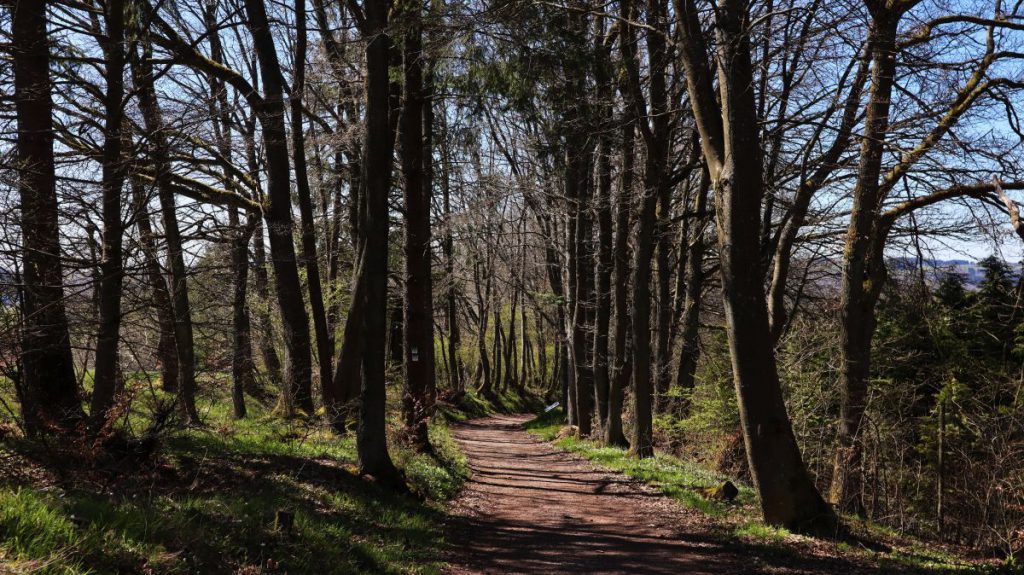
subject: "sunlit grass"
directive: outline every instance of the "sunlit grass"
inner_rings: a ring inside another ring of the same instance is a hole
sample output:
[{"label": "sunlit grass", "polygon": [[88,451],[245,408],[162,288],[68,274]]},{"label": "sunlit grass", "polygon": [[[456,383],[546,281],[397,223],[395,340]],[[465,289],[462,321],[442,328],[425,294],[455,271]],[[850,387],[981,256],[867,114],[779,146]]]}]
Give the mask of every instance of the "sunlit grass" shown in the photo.
[{"label": "sunlit grass", "polygon": [[751,521],[742,524],[735,529],[733,533],[738,537],[756,542],[777,545],[782,544],[791,533],[783,528],[770,526],[763,523]]},{"label": "sunlit grass", "polygon": [[[703,488],[718,485],[729,478],[696,463],[661,453],[651,458],[639,459],[633,457],[624,449],[604,446],[595,441],[566,435],[564,413],[558,409],[539,415],[523,425],[528,431],[564,450],[582,456],[602,468],[619,472],[650,485],[685,506],[699,511],[717,522],[718,536],[728,539],[739,552],[796,558],[809,551],[805,546],[813,539],[792,534],[788,530],[767,525],[758,517],[756,491],[741,482],[733,480],[740,492],[735,503],[729,503],[705,498]],[[829,543],[842,555],[878,565],[885,572],[900,573],[904,572],[969,575],[1007,575],[1024,573],[1024,565],[1010,561],[999,563],[987,563],[967,561],[937,546],[911,540],[910,545],[894,544],[891,549],[875,551],[850,541],[837,540]],[[875,541],[890,540],[902,542],[908,539],[882,527],[860,522],[856,534]],[[844,518],[848,524],[854,521],[850,518]]]},{"label": "sunlit grass", "polygon": [[[159,455],[152,468],[101,474],[97,485],[67,468],[70,481],[52,481],[53,486],[4,483],[0,476],[0,572],[53,574],[146,573],[442,573],[443,539],[441,525],[443,502],[457,493],[470,471],[441,418],[429,426],[434,454],[415,453],[402,442],[398,432],[392,433],[391,453],[415,495],[395,495],[357,476],[354,437],[337,435],[316,420],[278,418],[271,410],[252,403],[247,419],[233,420],[228,400],[201,405],[204,426],[173,431],[161,439]],[[275,530],[274,519],[278,511],[294,513],[294,528],[287,532]],[[145,428],[147,406],[141,400],[130,418],[135,430]],[[24,439],[8,447],[26,448]]]},{"label": "sunlit grass", "polygon": [[564,415],[560,409],[555,409],[525,424],[527,430],[567,451],[581,455],[602,467],[616,471],[651,485],[684,505],[712,516],[723,516],[731,510],[755,502],[755,495],[752,489],[737,482],[740,492],[735,504],[705,498],[702,489],[720,484],[729,478],[698,465],[661,452],[651,458],[639,459],[631,456],[626,449],[604,446],[596,441],[571,437],[557,438],[564,424]]}]

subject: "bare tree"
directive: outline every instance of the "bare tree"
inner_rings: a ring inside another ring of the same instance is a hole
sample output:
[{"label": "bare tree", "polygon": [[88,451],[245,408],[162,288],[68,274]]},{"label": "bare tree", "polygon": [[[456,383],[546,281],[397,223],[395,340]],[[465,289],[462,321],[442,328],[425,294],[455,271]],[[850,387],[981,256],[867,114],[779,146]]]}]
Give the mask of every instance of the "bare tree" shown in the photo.
[{"label": "bare tree", "polygon": [[825,529],[833,527],[836,518],[818,492],[805,467],[785,407],[770,337],[764,287],[759,274],[751,274],[750,269],[759,269],[759,223],[764,190],[762,160],[750,54],[749,5],[742,0],[730,1],[718,6],[714,23],[720,105],[716,100],[707,48],[694,0],[677,0],[675,5],[679,20],[680,52],[685,69],[689,98],[701,137],[702,150],[715,195],[719,252],[725,313],[735,385],[748,461],[766,522],[798,529]]},{"label": "bare tree", "polygon": [[103,221],[102,257],[100,268],[99,311],[93,394],[91,404],[91,416],[96,424],[104,423],[116,392],[120,375],[118,356],[122,312],[121,303],[124,276],[123,251],[122,197],[127,165],[122,150],[126,136],[123,132],[124,128],[125,16],[124,1],[110,0],[104,5],[105,39],[103,45],[106,62],[105,125],[102,165]]},{"label": "bare tree", "polygon": [[51,429],[69,431],[85,417],[78,393],[65,308],[55,180],[53,110],[51,93],[49,41],[47,30],[47,1],[20,1],[12,22],[15,104],[18,127],[17,150],[23,255],[22,329],[21,372],[19,386],[27,430],[31,433],[44,433]]}]

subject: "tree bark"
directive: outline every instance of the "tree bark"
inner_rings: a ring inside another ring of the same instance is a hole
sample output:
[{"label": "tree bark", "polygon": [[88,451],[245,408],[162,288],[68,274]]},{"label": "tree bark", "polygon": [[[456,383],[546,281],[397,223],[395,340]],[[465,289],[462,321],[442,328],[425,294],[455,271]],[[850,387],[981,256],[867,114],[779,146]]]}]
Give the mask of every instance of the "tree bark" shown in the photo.
[{"label": "tree bark", "polygon": [[270,299],[263,226],[261,220],[256,220],[253,236],[253,253],[254,257],[253,268],[255,294],[259,302],[256,315],[259,328],[261,334],[259,346],[262,359],[268,376],[275,385],[283,384],[283,371],[280,358],[277,352],[277,338],[271,311],[273,305]]},{"label": "tree bark", "polygon": [[357,436],[357,451],[361,473],[374,476],[384,484],[399,485],[401,479],[388,454],[385,424],[386,391],[385,382],[388,252],[388,196],[391,184],[393,143],[389,118],[389,92],[388,71],[390,40],[386,30],[388,22],[388,2],[384,0],[368,0],[364,2],[366,47],[366,127],[363,168],[366,196],[365,244],[361,254],[360,274],[365,275],[366,287],[362,335],[364,340],[362,398]]},{"label": "tree bark", "polygon": [[[245,392],[253,393],[257,391],[252,353],[251,330],[247,296],[249,267],[248,246],[259,217],[248,214],[244,227],[241,223],[238,209],[232,206],[228,208],[230,232],[230,268],[232,272],[232,396],[233,414],[236,419],[244,418],[247,414]],[[215,121],[214,125],[218,151],[224,162],[231,163],[233,153],[230,111],[226,87],[219,78],[211,76],[211,86],[213,97],[211,108]],[[206,5],[204,16],[210,40],[212,57],[217,63],[224,63],[223,50],[216,22],[216,5]],[[222,174],[225,185],[231,188],[233,176],[226,165]]]},{"label": "tree bark", "polygon": [[248,305],[248,278],[249,270],[248,247],[258,216],[250,216],[243,227],[236,208],[229,208],[230,224],[232,228],[231,261],[233,279],[232,286],[232,319],[233,327],[232,350],[232,401],[235,418],[244,418],[247,413],[244,394],[256,390],[255,369],[252,354],[251,327]]},{"label": "tree bark", "polygon": [[[693,390],[698,359],[700,355],[699,318],[704,282],[703,260],[705,249],[705,239],[707,196],[710,185],[709,176],[705,168],[701,173],[699,187],[694,202],[694,211],[698,219],[692,227],[687,247],[685,277],[685,291],[681,323],[681,344],[676,382],[678,389],[685,393]],[[681,407],[684,412],[688,410],[689,404],[686,400]]]},{"label": "tree bark", "polygon": [[245,6],[250,30],[263,81],[263,104],[256,110],[260,119],[266,156],[268,205],[265,215],[270,241],[271,264],[274,271],[277,297],[283,326],[288,372],[284,407],[289,416],[297,409],[310,415],[314,411],[311,383],[311,362],[309,324],[302,296],[293,237],[293,224],[291,206],[290,171],[283,97],[283,79],[263,0],[245,0]]},{"label": "tree bark", "polygon": [[556,308],[556,333],[554,351],[552,375],[552,386],[560,391],[560,400],[563,407],[568,412],[571,406],[569,398],[569,363],[568,352],[565,344],[567,340],[566,326],[567,324],[565,300],[566,296],[562,268],[555,246],[558,239],[549,213],[535,203],[531,203],[538,224],[542,232],[544,240],[544,267],[546,271],[550,288],[557,301]]},{"label": "tree bark", "polygon": [[195,403],[196,388],[194,342],[192,318],[188,289],[187,270],[184,261],[182,240],[177,218],[175,194],[170,184],[170,149],[154,84],[150,47],[144,43],[141,55],[134,55],[131,62],[134,81],[138,91],[139,105],[151,145],[150,152],[161,211],[171,273],[171,292],[175,321],[175,338],[177,349],[180,381],[177,386],[179,405],[188,423],[199,424],[200,420]]},{"label": "tree bark", "polygon": [[[590,172],[593,165],[594,145],[588,133],[592,123],[591,105],[586,98],[587,70],[577,62],[569,61],[565,85],[566,91],[577,95],[577,100],[571,101],[565,114],[565,128],[568,132],[564,146],[564,194],[570,211],[567,232],[570,319],[569,346],[572,374],[570,382],[570,423],[575,424],[581,437],[591,436],[595,388],[592,360],[593,349],[594,281],[594,248],[592,207],[591,203],[592,181]],[[574,37],[583,38],[587,35],[585,17],[569,12],[569,31]]]},{"label": "tree bark", "polygon": [[[479,262],[474,262],[474,283],[477,299],[478,325],[477,346],[479,359],[477,371],[484,378],[479,388],[481,395],[488,398],[493,396],[493,383],[491,376],[486,343],[486,338],[489,314],[487,307],[490,297],[490,276],[488,272],[484,291],[480,291],[482,281]],[[489,248],[486,249],[489,257]]]},{"label": "tree bark", "polygon": [[460,356],[461,334],[458,319],[457,294],[457,281],[454,271],[454,240],[452,232],[452,217],[450,193],[450,182],[446,117],[441,115],[442,130],[444,129],[441,184],[444,222],[442,245],[445,262],[445,303],[446,323],[448,330],[448,355],[450,359],[450,387],[457,392],[464,390],[465,367]]},{"label": "tree bark", "polygon": [[517,317],[516,310],[518,306],[519,294],[519,290],[513,287],[513,296],[510,307],[509,329],[503,339],[505,346],[504,352],[505,360],[505,369],[503,381],[503,385],[506,390],[512,388],[516,379],[518,371],[518,357],[516,328],[517,322]]},{"label": "tree bark", "polygon": [[628,386],[632,369],[632,355],[628,347],[628,337],[631,326],[630,317],[628,284],[630,277],[629,254],[629,240],[633,193],[635,153],[635,123],[628,120],[623,128],[622,153],[622,171],[619,192],[616,201],[614,252],[614,286],[613,301],[615,317],[614,348],[614,368],[610,377],[607,421],[604,440],[609,445],[628,447],[628,442],[622,430],[622,408],[624,389]]},{"label": "tree bark", "polygon": [[638,457],[653,457],[652,385],[651,380],[651,333],[650,329],[651,301],[650,283],[651,275],[651,263],[654,253],[653,237],[656,224],[656,211],[657,196],[648,190],[642,201],[637,226],[634,261],[632,274],[633,296],[631,309],[633,356],[634,408],[634,428],[631,448],[631,452]]},{"label": "tree bark", "polygon": [[152,291],[152,306],[157,316],[159,338],[157,350],[157,357],[160,364],[162,389],[167,392],[177,392],[179,373],[177,351],[175,340],[175,319],[169,291],[160,264],[148,206],[148,199],[140,182],[132,181],[133,200],[135,204],[136,222],[145,264],[146,278]]},{"label": "tree bark", "polygon": [[[654,245],[658,222],[657,206],[664,194],[664,187],[668,185],[666,174],[670,129],[668,114],[668,99],[665,81],[666,50],[664,36],[655,32],[647,37],[648,57],[652,64],[650,84],[650,102],[651,126],[644,119],[640,123],[647,150],[644,179],[645,188],[637,223],[633,273],[633,299],[631,313],[633,325],[634,434],[631,449],[632,453],[640,458],[653,456],[653,400],[651,354],[651,263],[654,256]],[[624,59],[627,63],[632,107],[638,118],[647,118],[646,108],[640,94],[635,48],[631,37],[623,43]],[[658,30],[664,30],[667,25],[666,6],[661,0],[656,0],[648,7],[647,24]]]},{"label": "tree bark", "polygon": [[741,423],[752,478],[759,495],[762,513],[767,523],[797,530],[826,531],[835,528],[836,518],[818,492],[805,467],[784,405],[770,333],[762,274],[749,272],[760,269],[760,215],[764,191],[758,119],[755,106],[749,38],[749,6],[744,0],[731,0],[720,5],[715,19],[720,105],[716,101],[700,22],[694,0],[676,0],[681,50],[690,101],[701,136],[701,144],[715,193],[720,266],[723,286],[723,304]]},{"label": "tree bark", "polygon": [[[340,274],[343,219],[346,211],[343,206],[344,177],[343,176],[344,152],[339,145],[334,155],[335,182],[331,194],[331,214],[330,247],[328,255],[328,267],[325,288],[327,295],[327,306],[326,315],[328,339],[331,356],[336,352],[336,336],[338,324],[341,314],[341,299],[337,294],[338,278]],[[333,378],[320,382],[325,389],[333,384]],[[337,127],[343,126],[340,119]]]},{"label": "tree bark", "polygon": [[434,351],[430,213],[432,185],[425,166],[432,151],[426,144],[424,134],[425,109],[432,105],[424,90],[424,72],[422,44],[422,0],[410,0],[402,8],[405,24],[404,59],[405,93],[401,124],[401,159],[404,178],[405,228],[405,270],[404,343],[406,388],[403,400],[403,413],[407,430],[419,450],[430,450],[427,423],[433,411],[436,392]]},{"label": "tree bark", "polygon": [[609,387],[609,332],[611,313],[611,304],[612,244],[613,238],[611,200],[611,154],[609,137],[605,135],[598,143],[598,176],[596,202],[598,227],[597,254],[597,281],[595,301],[595,330],[593,360],[594,382],[598,416],[600,427],[603,433],[607,426]]},{"label": "tree bark", "polygon": [[[325,390],[325,408],[328,419],[336,432],[345,433],[348,415],[361,392],[362,380],[362,358],[365,342],[361,335],[365,311],[365,293],[368,279],[362,271],[362,264],[357,265],[353,280],[352,297],[344,328],[342,344],[335,366],[332,388]],[[364,244],[362,239],[359,244]]]},{"label": "tree bark", "polygon": [[840,380],[840,416],[835,464],[830,492],[830,501],[841,510],[863,515],[865,510],[862,495],[860,428],[865,406],[870,369],[871,342],[875,326],[874,309],[886,275],[882,252],[884,240],[878,229],[878,212],[882,201],[879,185],[885,138],[888,131],[890,107],[896,69],[895,43],[901,12],[889,9],[883,3],[868,1],[872,19],[869,41],[872,52],[871,85],[858,171],[843,260],[840,312],[840,348],[842,356]]},{"label": "tree bark", "polygon": [[503,383],[502,372],[504,353],[503,338],[504,330],[501,318],[501,305],[500,300],[492,306],[493,321],[494,320],[492,344],[492,355],[494,362],[494,368],[491,376],[491,380],[497,392],[501,392]]},{"label": "tree bark", "polygon": [[76,427],[85,418],[78,392],[64,301],[53,144],[54,137],[46,6],[47,2],[40,0],[21,0],[13,12],[12,35],[15,110],[17,121],[17,158],[19,170],[18,186],[21,203],[21,221],[23,264],[23,335],[21,355],[22,370],[21,389],[26,430],[32,435],[53,431],[64,432]]},{"label": "tree bark", "polygon": [[[657,226],[656,230],[657,246],[656,252],[657,266],[657,290],[655,368],[656,409],[661,412],[667,405],[667,399],[671,377],[671,335],[674,306],[671,295],[672,264],[671,247],[672,240],[671,225],[671,186],[663,181],[658,187]],[[663,180],[668,178],[666,173]]]},{"label": "tree bark", "polygon": [[293,73],[294,77],[290,98],[292,152],[300,216],[301,255],[306,272],[307,289],[309,296],[311,313],[316,341],[319,376],[322,390],[326,390],[333,381],[332,363],[333,347],[329,330],[320,275],[319,261],[317,254],[315,227],[310,187],[307,171],[303,115],[303,102],[305,86],[305,66],[307,47],[306,0],[295,0],[295,19],[296,25]]},{"label": "tree bark", "polygon": [[591,436],[595,390],[592,357],[594,349],[593,336],[594,332],[593,317],[595,291],[593,222],[591,200],[591,183],[589,175],[591,164],[592,150],[580,145],[571,151],[570,161],[572,165],[567,174],[567,179],[572,179],[576,188],[574,196],[576,208],[576,221],[573,248],[576,252],[576,286],[573,312],[572,353],[576,399],[576,417],[580,437]]},{"label": "tree bark", "polygon": [[123,0],[108,0],[104,6],[106,33],[102,43],[106,62],[105,76],[106,88],[104,103],[104,143],[102,153],[102,257],[100,265],[99,309],[93,392],[90,415],[97,429],[106,422],[118,387],[119,370],[118,365],[121,313],[121,300],[124,275],[122,245],[123,240],[122,207],[122,196],[126,172],[126,161],[122,154],[124,135],[123,130],[125,6]]}]

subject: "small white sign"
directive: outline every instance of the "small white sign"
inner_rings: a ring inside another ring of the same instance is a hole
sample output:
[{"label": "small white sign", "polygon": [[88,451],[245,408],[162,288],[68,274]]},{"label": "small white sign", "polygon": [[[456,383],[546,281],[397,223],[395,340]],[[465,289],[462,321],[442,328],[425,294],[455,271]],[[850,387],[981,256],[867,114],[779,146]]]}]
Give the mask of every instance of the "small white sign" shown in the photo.
[{"label": "small white sign", "polygon": [[560,405],[560,402],[556,402],[544,408],[545,413],[549,412],[556,408]]},{"label": "small white sign", "polygon": [[419,360],[419,352],[418,347],[412,346],[410,352],[411,350],[411,361],[414,362],[418,362]]}]

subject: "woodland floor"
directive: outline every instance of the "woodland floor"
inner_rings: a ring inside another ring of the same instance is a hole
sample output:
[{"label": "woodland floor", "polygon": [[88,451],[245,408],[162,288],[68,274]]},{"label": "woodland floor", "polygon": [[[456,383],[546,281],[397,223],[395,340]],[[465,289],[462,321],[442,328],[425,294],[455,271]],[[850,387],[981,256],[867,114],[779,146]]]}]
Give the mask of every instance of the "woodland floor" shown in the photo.
[{"label": "woodland floor", "polygon": [[568,573],[603,574],[883,573],[920,571],[900,568],[895,571],[832,553],[783,550],[745,543],[712,525],[699,510],[687,508],[652,488],[620,474],[603,470],[528,433],[521,426],[530,416],[498,416],[475,420],[453,427],[452,433],[468,460],[472,473],[459,497],[453,501],[447,521],[448,560],[451,575],[533,573],[553,574]]}]

